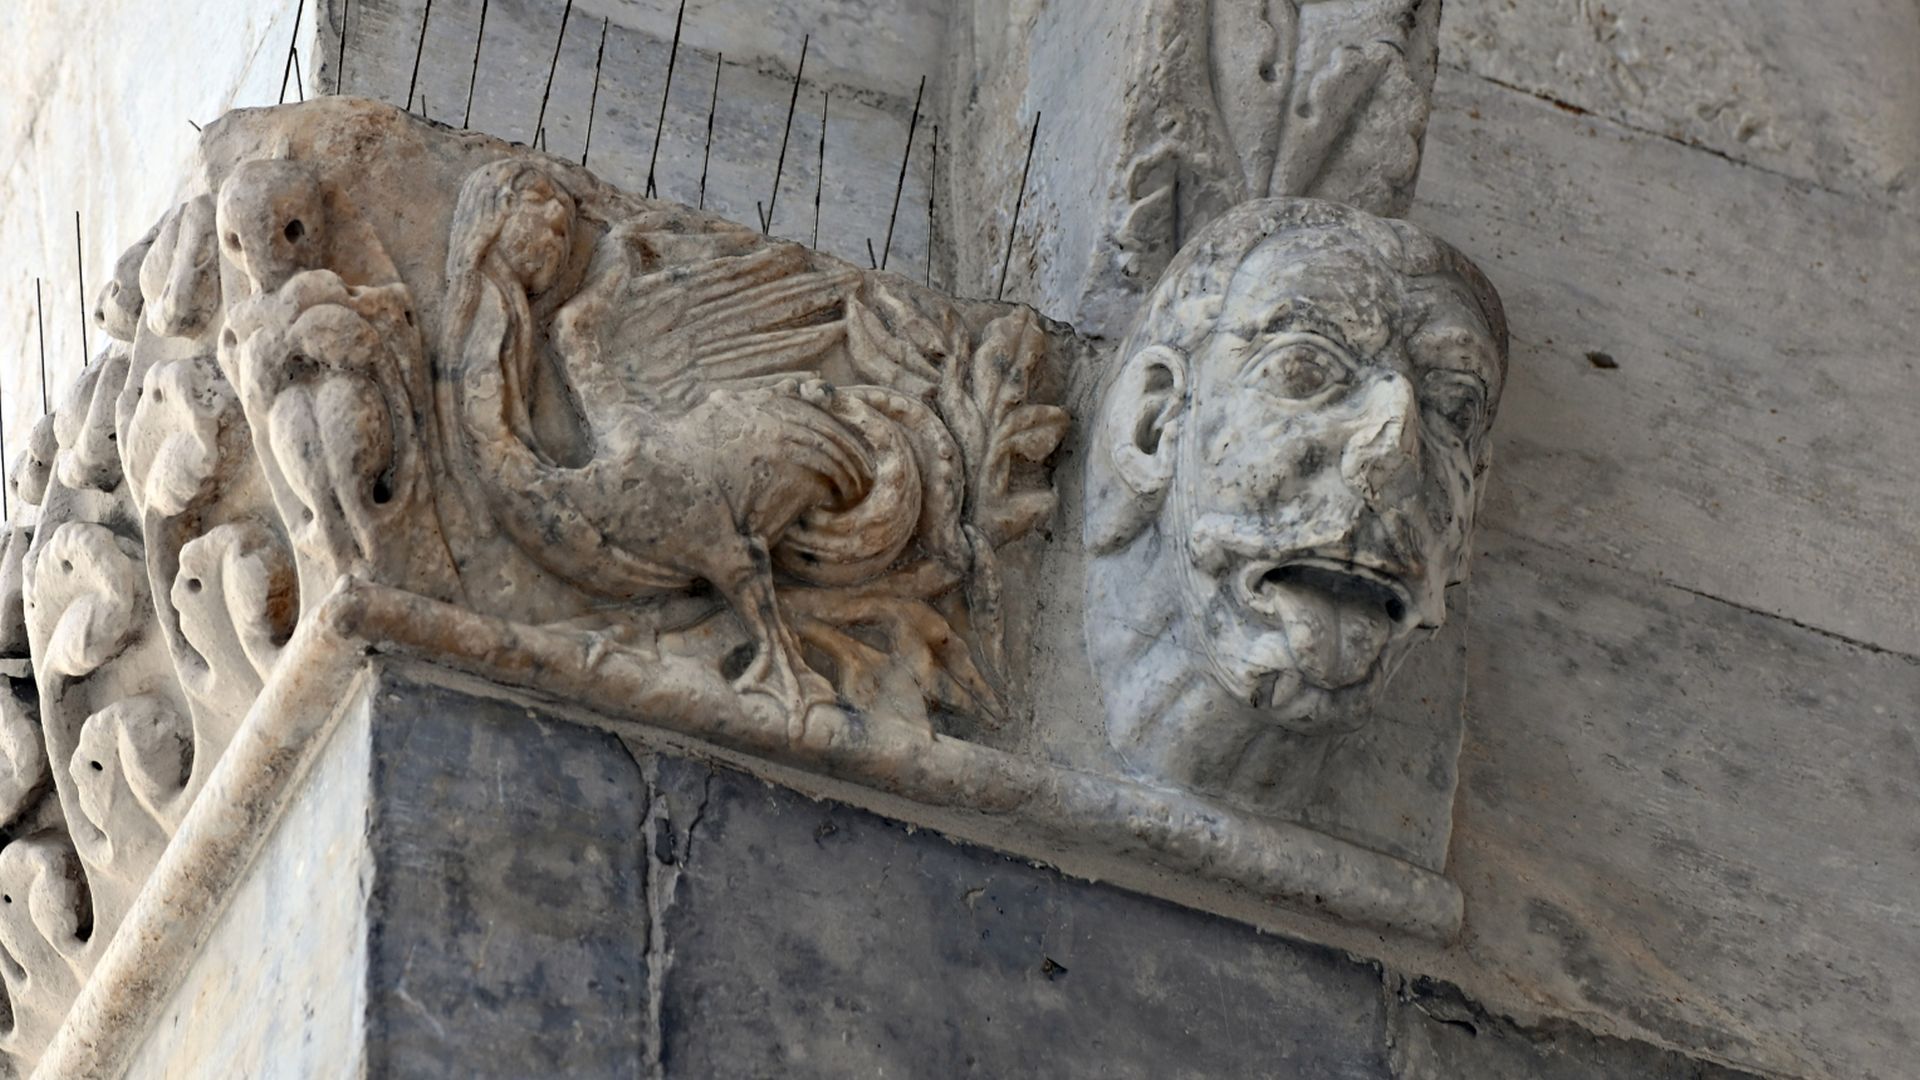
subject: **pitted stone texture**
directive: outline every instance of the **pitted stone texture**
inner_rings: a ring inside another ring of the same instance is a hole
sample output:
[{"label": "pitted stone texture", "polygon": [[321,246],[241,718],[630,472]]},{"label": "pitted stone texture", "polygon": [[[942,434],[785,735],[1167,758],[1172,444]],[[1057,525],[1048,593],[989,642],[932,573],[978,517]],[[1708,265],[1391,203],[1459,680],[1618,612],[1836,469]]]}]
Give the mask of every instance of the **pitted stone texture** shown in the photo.
[{"label": "pitted stone texture", "polygon": [[1920,13],[1909,0],[1854,0],[1838,4],[1725,4],[1709,0],[1448,0],[1440,38],[1443,62],[1544,97],[1772,171],[1885,203],[1920,206]]},{"label": "pitted stone texture", "polygon": [[1641,1044],[1596,1038],[1569,1025],[1532,1033],[1490,1016],[1447,987],[1407,980],[1370,963],[974,849],[831,803],[816,803],[739,774],[662,757],[659,780],[687,830],[674,854],[680,882],[664,913],[663,1066],[668,1077],[828,1078],[849,1076],[1130,1078],[1311,1077],[1332,1080],[1523,1080],[1735,1080],[1743,1076]]}]

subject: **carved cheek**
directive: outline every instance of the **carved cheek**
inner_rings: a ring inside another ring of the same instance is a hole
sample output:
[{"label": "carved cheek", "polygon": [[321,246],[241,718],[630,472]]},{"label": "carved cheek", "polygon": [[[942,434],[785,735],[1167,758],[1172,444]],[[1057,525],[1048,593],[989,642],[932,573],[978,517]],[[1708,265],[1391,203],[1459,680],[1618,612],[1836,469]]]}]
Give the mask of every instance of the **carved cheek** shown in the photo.
[{"label": "carved cheek", "polygon": [[1472,478],[1472,463],[1466,452],[1455,444],[1430,443],[1424,456],[1421,494],[1426,524],[1431,533],[1439,542],[1443,565],[1452,566],[1464,551],[1466,537],[1472,526],[1475,494]]}]

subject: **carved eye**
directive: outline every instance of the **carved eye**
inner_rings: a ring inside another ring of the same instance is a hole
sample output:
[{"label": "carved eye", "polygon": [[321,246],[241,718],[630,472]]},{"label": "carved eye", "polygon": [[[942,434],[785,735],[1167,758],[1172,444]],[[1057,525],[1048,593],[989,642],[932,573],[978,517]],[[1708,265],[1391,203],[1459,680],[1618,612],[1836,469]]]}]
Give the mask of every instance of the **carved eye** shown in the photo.
[{"label": "carved eye", "polygon": [[1464,444],[1471,445],[1482,432],[1486,413],[1486,391],[1478,378],[1465,372],[1443,371],[1432,373],[1427,377],[1423,395],[1425,407],[1441,420],[1452,436]]},{"label": "carved eye", "polygon": [[1254,384],[1267,392],[1286,399],[1304,401],[1315,399],[1348,382],[1352,368],[1330,343],[1316,337],[1295,336],[1272,347],[1256,360],[1250,372]]}]

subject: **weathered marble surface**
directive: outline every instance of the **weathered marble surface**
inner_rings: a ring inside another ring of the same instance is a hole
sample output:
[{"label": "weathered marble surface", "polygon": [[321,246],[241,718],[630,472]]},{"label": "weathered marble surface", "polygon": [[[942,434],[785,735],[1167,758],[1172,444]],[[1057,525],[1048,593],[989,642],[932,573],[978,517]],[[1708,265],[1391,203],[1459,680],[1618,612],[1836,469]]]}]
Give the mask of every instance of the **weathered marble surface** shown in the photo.
[{"label": "weathered marble surface", "polygon": [[[585,150],[593,171],[626,190],[642,193],[651,167],[660,196],[691,205],[700,200],[705,172],[704,210],[758,229],[758,209],[770,197],[784,134],[788,141],[771,232],[812,244],[816,187],[821,189],[816,247],[861,266],[868,265],[867,240],[884,249],[918,78],[931,77],[887,261],[889,268],[925,281],[930,250],[927,208],[934,140],[932,104],[939,97],[948,6],[936,0],[693,4],[684,23],[656,159],[656,130],[679,3],[649,0],[614,4],[575,3],[546,109],[547,149],[577,162]],[[491,0],[469,127],[523,143],[533,139],[564,5],[537,0]],[[350,22],[343,92],[404,105],[426,3],[422,0],[328,0],[318,85],[331,93],[339,73],[334,58],[341,17]],[[464,126],[480,12],[479,0],[439,0],[434,4],[413,109],[455,127]],[[803,35],[812,34],[790,136],[785,126]],[[603,18],[610,18],[597,98],[592,81]],[[827,110],[824,183],[820,165],[823,94]],[[717,107],[713,105],[716,60],[723,54]],[[955,146],[942,145],[943,171],[952,167]],[[936,265],[936,283],[946,283],[951,273]]]},{"label": "weathered marble surface", "polygon": [[[275,0],[184,0],[159,6],[139,0],[19,0],[0,5],[0,40],[7,41],[7,61],[0,69],[0,243],[9,265],[0,282],[0,408],[10,465],[41,412],[39,329],[36,325],[34,278],[41,277],[48,376],[54,396],[77,377],[88,358],[81,344],[81,296],[75,280],[74,213],[81,212],[89,309],[120,252],[151,225],[188,177],[199,136],[188,121],[203,125],[233,107],[277,102],[289,44],[297,42],[305,64],[311,57],[316,4],[308,3],[297,31],[294,5]],[[136,172],[153,178],[148,184],[126,185],[123,177]],[[160,57],[192,57],[192,63],[158,62]],[[90,327],[91,345],[100,345],[103,335]],[[287,100],[298,97],[289,83]]]},{"label": "weathered marble surface", "polygon": [[125,1074],[128,1080],[230,1076],[259,1078],[340,1075],[366,1059],[370,899],[376,874],[384,868],[367,841],[373,778],[371,712],[363,683],[349,688],[353,699],[324,755],[302,780],[303,796],[290,805],[207,934],[207,939],[132,1053]]},{"label": "weathered marble surface", "polygon": [[[949,231],[958,288],[985,294],[998,290],[1010,230],[1014,233],[1007,292],[1092,335],[1115,339],[1124,334],[1138,305],[1184,242],[1227,208],[1252,197],[1307,196],[1345,202],[1382,215],[1404,214],[1417,178],[1435,59],[1440,3],[1424,0],[1155,0],[1122,4],[981,0],[955,26],[948,123],[971,152],[951,169]],[[1035,114],[1042,127],[1017,231],[1007,190],[1019,186]]]},{"label": "weathered marble surface", "polygon": [[1323,776],[1343,740],[1377,720],[1385,687],[1412,648],[1437,634],[1448,620],[1447,592],[1464,581],[1481,484],[1492,460],[1489,434],[1506,374],[1507,324],[1492,286],[1457,251],[1410,226],[1318,200],[1258,200],[1230,209],[1197,235],[1170,268],[1108,369],[1098,409],[1087,428],[1084,538],[1090,552],[1084,628],[1111,744],[1138,773],[1254,805],[1290,805],[1323,783],[1375,786],[1350,769]]},{"label": "weathered marble surface", "polygon": [[[1490,273],[1514,313],[1514,375],[1495,448],[1502,465],[1489,493],[1487,520],[1557,548],[1910,656],[1920,654],[1920,564],[1912,538],[1920,534],[1920,492],[1910,463],[1920,460],[1919,309],[1912,303],[1920,257],[1920,219],[1800,184],[1595,119],[1577,117],[1469,76],[1447,73],[1426,186],[1413,216],[1459,243]],[[1588,353],[1610,357],[1617,369],[1597,368]]]},{"label": "weathered marble surface", "polygon": [[1449,0],[1440,37],[1445,62],[1509,85],[1775,172],[1882,203],[1904,204],[1911,212],[1920,177],[1920,14],[1908,0],[1854,0],[1831,4],[1766,3],[1729,5],[1706,0],[1534,0]]},{"label": "weathered marble surface", "polygon": [[[1453,853],[1471,913],[1463,944],[1477,967],[1509,973],[1485,983],[1441,968],[1502,1009],[1538,1008],[1604,1029],[1672,1041],[1792,1076],[1906,1077],[1920,1039],[1909,1004],[1920,992],[1920,946],[1911,883],[1920,877],[1920,839],[1911,828],[1920,698],[1911,599],[1920,587],[1920,491],[1909,463],[1920,459],[1920,396],[1913,392],[1920,240],[1911,218],[1552,105],[1460,72],[1443,69],[1416,215],[1471,252],[1501,287],[1514,323],[1514,355],[1473,584],[1467,735]],[[1597,368],[1587,353],[1605,353],[1618,368]]]},{"label": "weathered marble surface", "polygon": [[[574,726],[576,721],[429,670],[374,664],[349,717],[333,735],[242,896],[253,895],[281,871],[338,849],[370,866],[375,892],[339,891],[365,922],[321,949],[228,915],[208,943],[209,969],[245,954],[248,969],[330,980],[385,962],[403,966],[373,981],[385,994],[312,998],[314,1017],[350,1041],[313,1041],[314,1073],[282,1054],[258,1067],[217,1047],[248,1044],[274,1023],[272,1013],[241,1007],[188,1075],[329,1076],[364,1060],[367,1076],[845,1077],[853,1075],[1127,1077],[1307,1076],[1359,1080],[1737,1080],[1743,1076],[1641,1044],[1596,1038],[1570,1027],[1519,1029],[1448,988],[1314,946],[1014,860],[710,765]],[[308,816],[345,813],[374,821],[373,829],[307,830]],[[569,934],[553,941],[557,920],[593,938],[592,959],[565,963],[554,951],[585,946]],[[204,1010],[254,999],[192,988]],[[492,992],[441,994],[450,971]],[[444,828],[447,817],[492,822],[487,836]],[[591,974],[598,985],[584,1000],[559,985]],[[474,764],[479,751],[518,766],[497,774]],[[544,842],[550,855],[534,868],[519,860]],[[539,908],[528,909],[529,889],[547,889]]]}]

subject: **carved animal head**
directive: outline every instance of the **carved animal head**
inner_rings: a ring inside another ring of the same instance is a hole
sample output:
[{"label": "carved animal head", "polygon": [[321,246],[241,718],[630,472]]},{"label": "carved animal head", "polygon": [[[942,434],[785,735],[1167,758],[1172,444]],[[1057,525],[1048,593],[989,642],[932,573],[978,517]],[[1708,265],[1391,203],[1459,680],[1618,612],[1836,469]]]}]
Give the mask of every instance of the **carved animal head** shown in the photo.
[{"label": "carved animal head", "polygon": [[221,186],[217,211],[217,228],[223,253],[247,276],[253,294],[272,293],[296,273],[321,266],[326,222],[325,198],[316,175],[308,166],[286,159],[260,159],[239,164]]},{"label": "carved animal head", "polygon": [[1499,301],[1484,276],[1452,248],[1405,223],[1314,200],[1262,200],[1241,205],[1206,228],[1174,261],[1118,357],[1104,391],[1088,457],[1086,540],[1094,556],[1088,579],[1088,641],[1106,693],[1109,737],[1136,766],[1202,790],[1261,786],[1245,764],[1257,741],[1350,731],[1368,721],[1381,690],[1415,639],[1445,620],[1444,589],[1464,574],[1480,479],[1489,462],[1488,430],[1505,375],[1506,329]]},{"label": "carved animal head", "polygon": [[218,247],[216,236],[216,210],[212,196],[202,195],[179,206],[162,220],[154,240],[140,266],[139,278],[147,326],[161,336],[191,337],[208,324],[219,304]]},{"label": "carved animal head", "polygon": [[113,275],[99,291],[92,315],[94,322],[113,338],[125,342],[133,342],[144,306],[144,299],[140,283],[142,266],[157,238],[161,226],[157,225],[138,242],[124,252],[117,261]]}]

